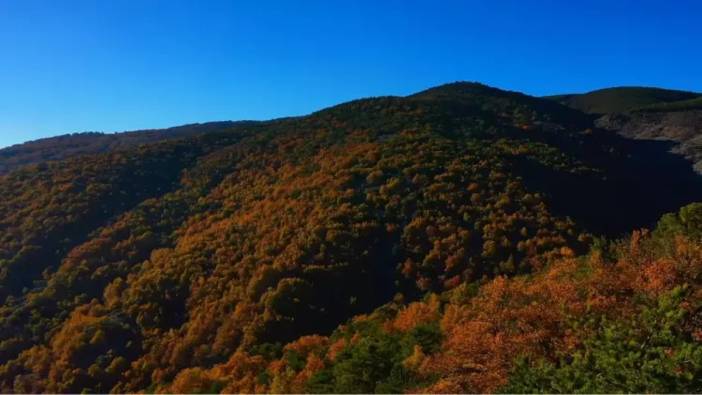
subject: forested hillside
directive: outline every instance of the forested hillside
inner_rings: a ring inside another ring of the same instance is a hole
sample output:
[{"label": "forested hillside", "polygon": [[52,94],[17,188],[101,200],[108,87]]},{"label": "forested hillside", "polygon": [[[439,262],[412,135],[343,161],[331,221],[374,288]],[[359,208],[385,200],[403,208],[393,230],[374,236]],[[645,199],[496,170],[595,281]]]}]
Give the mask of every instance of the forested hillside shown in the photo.
[{"label": "forested hillside", "polygon": [[210,129],[149,142],[55,154],[0,175],[0,390],[6,392],[553,392],[612,392],[621,391],[688,392],[702,389],[700,298],[702,209],[691,202],[702,201],[702,182],[685,159],[669,152],[670,143],[630,140],[595,126],[590,115],[555,102],[472,83],[452,83],[406,97],[381,97],[352,101],[307,116],[262,122],[219,124]]},{"label": "forested hillside", "polygon": [[65,159],[87,154],[93,154],[125,149],[143,144],[166,140],[181,138],[231,128],[249,126],[255,123],[251,121],[241,122],[214,122],[199,124],[186,125],[165,129],[146,130],[111,134],[93,132],[75,133],[37,140],[0,149],[0,175],[29,164],[34,164],[48,161]]}]

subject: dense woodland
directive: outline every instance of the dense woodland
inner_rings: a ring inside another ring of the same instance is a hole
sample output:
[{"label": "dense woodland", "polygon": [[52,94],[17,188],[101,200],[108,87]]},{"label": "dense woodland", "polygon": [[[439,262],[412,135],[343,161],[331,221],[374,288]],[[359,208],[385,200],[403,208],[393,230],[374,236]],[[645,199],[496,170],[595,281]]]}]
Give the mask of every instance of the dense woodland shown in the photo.
[{"label": "dense woodland", "polygon": [[405,97],[383,97],[353,101],[306,116],[255,123],[224,124],[212,130],[30,164],[0,175],[0,326],[0,389],[4,392],[513,392],[696,392],[702,389],[702,204],[702,184],[686,160],[669,153],[666,144],[634,142],[593,126],[593,117],[553,101],[466,83],[455,83]]},{"label": "dense woodland", "polygon": [[93,132],[74,133],[32,141],[0,149],[0,174],[4,174],[26,165],[40,163],[53,160],[59,160],[87,154],[93,154],[125,149],[164,140],[169,140],[198,135],[219,130],[251,126],[254,122],[250,121],[230,122],[226,121],[186,125],[165,129],[145,130],[112,134]]}]

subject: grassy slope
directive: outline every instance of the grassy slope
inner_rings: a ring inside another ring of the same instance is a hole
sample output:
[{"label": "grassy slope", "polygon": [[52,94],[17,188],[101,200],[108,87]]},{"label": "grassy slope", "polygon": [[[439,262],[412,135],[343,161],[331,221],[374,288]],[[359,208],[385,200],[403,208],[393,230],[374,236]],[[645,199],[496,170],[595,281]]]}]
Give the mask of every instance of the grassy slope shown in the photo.
[{"label": "grassy slope", "polygon": [[643,87],[617,87],[598,90],[582,94],[571,94],[548,96],[546,98],[554,100],[560,103],[587,113],[602,114],[616,112],[625,112],[638,109],[643,107],[688,100],[699,98],[700,94],[692,92]]},{"label": "grassy slope", "polygon": [[702,109],[702,96],[693,99],[687,100],[663,103],[658,103],[642,107],[637,111],[648,112],[673,112],[680,111],[697,110]]}]

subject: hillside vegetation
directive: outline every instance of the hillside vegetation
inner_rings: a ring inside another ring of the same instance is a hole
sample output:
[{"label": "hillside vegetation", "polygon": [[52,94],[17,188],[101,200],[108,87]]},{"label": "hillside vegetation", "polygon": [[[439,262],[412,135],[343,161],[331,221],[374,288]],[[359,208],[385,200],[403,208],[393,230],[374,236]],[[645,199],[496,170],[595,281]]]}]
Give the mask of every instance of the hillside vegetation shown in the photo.
[{"label": "hillside vegetation", "polygon": [[180,372],[165,391],[176,392],[220,391],[227,392],[399,393],[403,392],[454,393],[498,392],[515,393],[613,393],[617,392],[694,393],[702,387],[701,277],[702,249],[700,245],[702,205],[696,204],[663,218],[654,232],[639,231],[617,242],[596,244],[589,253],[579,257],[565,256],[553,262],[536,274],[509,278],[501,276],[483,282],[465,283],[442,293],[428,293],[420,301],[407,303],[400,297],[367,315],[358,316],[328,336],[306,336],[285,345],[276,344],[235,353],[226,361],[207,369],[191,368]]},{"label": "hillside vegetation", "polygon": [[26,165],[39,163],[54,160],[59,160],[87,154],[94,154],[119,150],[164,140],[176,139],[245,125],[250,126],[254,122],[247,121],[245,122],[213,122],[202,124],[185,125],[166,129],[148,130],[109,134],[94,132],[75,133],[37,140],[0,149],[0,175]]},{"label": "hillside vegetation", "polygon": [[[686,392],[700,388],[702,357],[699,326],[702,210],[694,201],[702,201],[702,183],[685,160],[668,152],[669,144],[632,141],[593,127],[590,116],[554,102],[471,83],[454,83],[408,96],[356,100],[301,117],[254,123],[218,125],[217,130],[23,166],[0,177],[0,341],[0,389],[4,392],[421,392],[566,391],[613,392],[632,387],[642,392]],[[656,225],[654,233],[633,230]]]},{"label": "hillside vegetation", "polygon": [[637,110],[643,112],[674,112],[679,111],[698,110],[702,110],[702,97],[698,97],[693,99],[669,102],[658,103],[652,104],[638,108]]},{"label": "hillside vegetation", "polygon": [[633,111],[641,108],[674,105],[672,103],[697,99],[701,97],[700,93],[645,87],[613,87],[594,91],[582,94],[570,94],[549,96],[547,98],[587,113],[598,114]]}]

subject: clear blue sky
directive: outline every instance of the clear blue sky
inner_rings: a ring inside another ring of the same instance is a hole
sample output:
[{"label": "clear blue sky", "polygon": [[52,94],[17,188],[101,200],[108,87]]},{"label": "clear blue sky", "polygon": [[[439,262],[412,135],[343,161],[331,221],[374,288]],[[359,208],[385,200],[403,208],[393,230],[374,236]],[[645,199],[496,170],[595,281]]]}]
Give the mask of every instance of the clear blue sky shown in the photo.
[{"label": "clear blue sky", "polygon": [[702,91],[702,0],[547,1],[527,0],[504,1],[320,0],[261,1],[97,0],[0,0],[0,147],[40,137],[85,130],[116,131],[225,119],[259,119],[302,114],[357,97],[391,94],[402,95],[445,82],[469,80],[537,95],[589,90],[616,85],[646,85]]}]

